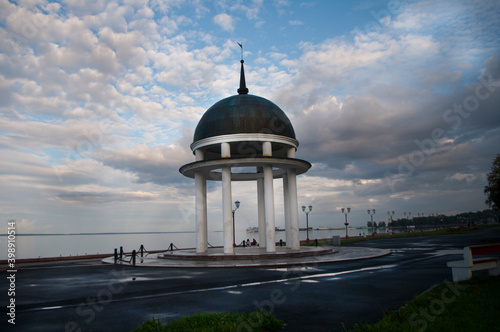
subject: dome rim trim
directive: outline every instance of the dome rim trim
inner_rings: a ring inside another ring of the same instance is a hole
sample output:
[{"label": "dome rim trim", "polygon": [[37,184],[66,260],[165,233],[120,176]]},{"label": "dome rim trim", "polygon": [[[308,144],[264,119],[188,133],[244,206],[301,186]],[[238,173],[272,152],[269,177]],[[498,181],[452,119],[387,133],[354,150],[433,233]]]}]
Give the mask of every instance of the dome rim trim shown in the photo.
[{"label": "dome rim trim", "polygon": [[[270,166],[274,168],[278,168],[278,170],[273,170],[273,178],[282,178],[284,174],[283,170],[295,170],[297,176],[305,173],[313,166],[308,162],[302,159],[292,158],[266,157],[252,157],[248,158],[228,158],[216,160],[205,160],[192,162],[184,165],[178,171],[185,176],[190,178],[194,178],[197,172],[201,172],[207,180],[221,181],[221,172],[213,172],[226,167],[257,167]],[[231,173],[231,181],[251,181],[264,177],[263,173]]]},{"label": "dome rim trim", "polygon": [[299,145],[299,141],[290,137],[272,134],[252,133],[241,133],[239,134],[233,134],[214,136],[205,138],[192,143],[190,147],[193,152],[198,149],[208,146],[222,143],[245,142],[251,141],[264,142],[278,143],[288,145],[297,149]]}]

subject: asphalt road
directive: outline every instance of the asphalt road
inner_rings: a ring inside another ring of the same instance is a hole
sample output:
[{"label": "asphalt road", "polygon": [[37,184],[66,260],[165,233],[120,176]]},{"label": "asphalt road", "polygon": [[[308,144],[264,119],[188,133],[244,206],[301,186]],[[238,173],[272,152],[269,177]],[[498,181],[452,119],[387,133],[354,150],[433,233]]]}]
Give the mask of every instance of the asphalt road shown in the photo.
[{"label": "asphalt road", "polygon": [[[464,246],[482,244],[485,239],[489,242],[500,242],[500,227],[466,234],[422,237],[406,239],[381,239],[355,244],[359,246],[386,248],[392,251],[391,255],[373,259],[356,261],[297,266],[293,268],[216,268],[208,269],[186,268],[139,268],[105,265],[96,260],[58,263],[28,264],[17,271],[15,284],[16,318],[15,326],[8,323],[9,317],[4,314],[0,322],[0,331],[129,331],[142,322],[153,317],[158,317],[167,321],[197,312],[251,311],[256,307],[273,313],[287,323],[285,331],[344,331],[343,325],[348,329],[358,322],[374,322],[380,319],[384,311],[394,309],[436,284],[451,280],[451,271],[446,265],[447,261],[461,259],[461,250]],[[6,308],[9,285],[7,278],[3,277],[0,281],[2,308]],[[251,327],[242,325],[241,331],[251,331]]]}]

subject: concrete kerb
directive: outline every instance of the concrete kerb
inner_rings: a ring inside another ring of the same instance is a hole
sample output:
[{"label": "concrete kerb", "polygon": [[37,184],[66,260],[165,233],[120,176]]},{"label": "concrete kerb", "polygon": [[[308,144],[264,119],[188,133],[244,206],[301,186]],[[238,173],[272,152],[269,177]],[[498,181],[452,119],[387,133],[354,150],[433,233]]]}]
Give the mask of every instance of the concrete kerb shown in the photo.
[{"label": "concrete kerb", "polygon": [[253,247],[248,247],[240,248],[236,247],[233,254],[225,254],[222,248],[211,248],[205,253],[197,253],[195,249],[189,250],[179,250],[166,252],[157,256],[161,259],[182,260],[209,261],[223,261],[246,260],[250,260],[254,261],[259,260],[271,260],[310,257],[310,256],[329,255],[339,252],[332,247],[307,247],[300,250],[293,250],[289,248],[278,247],[274,253],[268,253],[265,248]]},{"label": "concrete kerb", "polygon": [[[135,267],[150,267],[173,268],[224,268],[247,267],[278,267],[309,264],[315,264],[350,261],[374,258],[384,256],[391,253],[390,249],[385,249],[358,247],[335,247],[329,246],[328,248],[333,249],[332,253],[328,254],[321,254],[295,258],[285,257],[267,258],[263,259],[256,256],[254,258],[227,260],[229,259],[219,260],[211,260],[203,259],[197,260],[193,259],[185,260],[162,258],[158,258],[158,255],[150,255],[147,257],[137,257]],[[129,262],[114,262],[114,257],[109,257],[102,260],[102,263],[129,266],[134,266]]]}]

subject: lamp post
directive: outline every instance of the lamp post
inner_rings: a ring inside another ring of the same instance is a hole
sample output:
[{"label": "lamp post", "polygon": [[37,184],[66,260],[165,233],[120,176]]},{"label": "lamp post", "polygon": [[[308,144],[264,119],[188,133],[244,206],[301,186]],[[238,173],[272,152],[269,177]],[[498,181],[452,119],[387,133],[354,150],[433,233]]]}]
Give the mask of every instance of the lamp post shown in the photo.
[{"label": "lamp post", "polygon": [[[345,208],[341,208],[341,212],[345,214],[345,219],[346,235],[346,240],[348,237],[348,225],[349,225],[347,221],[347,214],[350,213],[351,209],[349,206],[347,209],[347,211]],[[344,211],[346,210],[346,212]]]},{"label": "lamp post", "polygon": [[422,213],[417,213],[417,216],[418,214],[420,224],[421,232],[423,232],[423,229],[422,222],[424,214]]},{"label": "lamp post", "polygon": [[369,209],[367,211],[368,213],[371,217],[372,232],[372,236],[374,236],[374,231],[373,216],[375,214],[376,210],[374,208],[371,212]]},{"label": "lamp post", "polygon": [[236,208],[232,210],[233,224],[233,247],[236,247],[235,238],[235,211],[239,208],[240,204],[240,201],[236,200],[235,203]]},{"label": "lamp post", "polygon": [[308,208],[310,210],[306,211],[306,206],[302,206],[302,210],[306,215],[306,242],[309,242],[308,229],[309,231],[308,222],[308,215],[312,210],[312,205],[309,205]]},{"label": "lamp post", "polygon": [[393,222],[393,216],[395,212],[395,210],[394,212],[393,210],[391,215],[391,211],[387,211],[387,213],[389,217],[391,224],[391,229],[392,235],[394,235]]}]

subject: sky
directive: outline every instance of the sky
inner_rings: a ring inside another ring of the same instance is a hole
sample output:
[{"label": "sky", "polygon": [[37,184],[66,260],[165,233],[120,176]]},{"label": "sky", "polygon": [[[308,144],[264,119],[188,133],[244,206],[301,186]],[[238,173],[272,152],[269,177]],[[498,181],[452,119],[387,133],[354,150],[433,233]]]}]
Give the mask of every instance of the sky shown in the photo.
[{"label": "sky", "polygon": [[[311,162],[312,168],[298,179],[298,205],[313,205],[309,218],[311,226],[343,227],[344,217],[339,208],[352,207],[348,219],[352,226],[366,225],[368,209],[376,209],[374,220],[387,220],[387,211],[395,211],[394,218],[402,218],[404,214],[450,214],[487,209],[483,191],[492,162],[500,150],[500,9],[497,0],[308,1],[266,0],[242,1],[165,0],[85,1],[0,0],[0,220],[16,219],[19,233],[131,232],[144,231],[195,231],[194,181],[179,174],[179,167],[195,160],[190,148],[195,127],[206,110],[219,100],[235,94],[239,83],[240,42],[243,46],[247,86],[252,94],[267,98],[279,106],[291,120],[300,143],[296,157]],[[237,214],[237,230],[257,225],[256,183],[232,182],[233,199],[242,202]],[[209,230],[222,230],[221,193],[220,182],[208,185]],[[284,226],[281,181],[275,180],[276,226]],[[300,210],[299,223],[305,227],[305,216]]]}]

